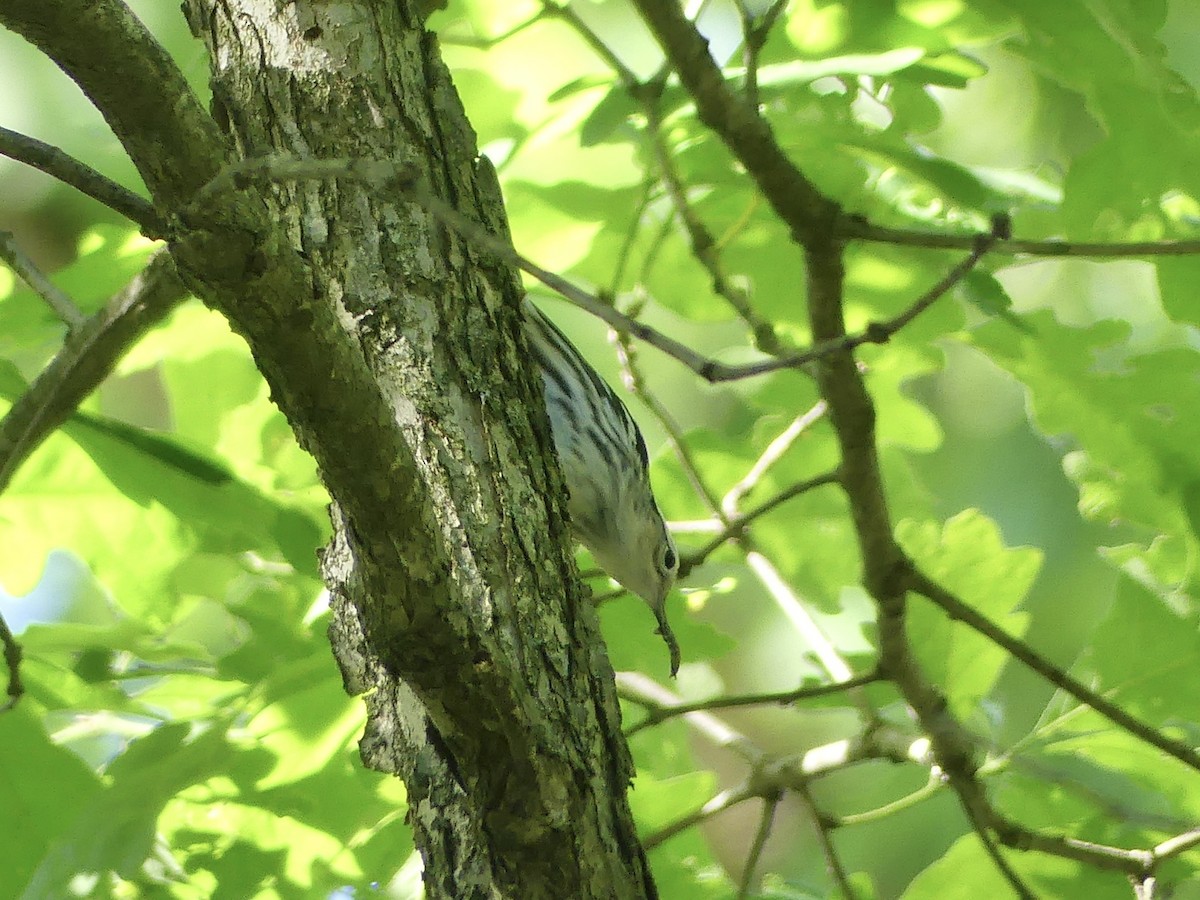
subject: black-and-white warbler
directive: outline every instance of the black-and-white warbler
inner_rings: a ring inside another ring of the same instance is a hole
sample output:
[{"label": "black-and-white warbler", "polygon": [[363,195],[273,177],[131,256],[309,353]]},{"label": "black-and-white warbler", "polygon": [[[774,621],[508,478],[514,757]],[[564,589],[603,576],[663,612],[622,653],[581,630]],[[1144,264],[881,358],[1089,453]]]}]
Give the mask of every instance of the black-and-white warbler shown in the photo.
[{"label": "black-and-white warbler", "polygon": [[592,554],[598,564],[626,588],[642,597],[651,607],[670,652],[672,676],[678,669],[681,654],[665,613],[665,600],[674,582],[680,561],[653,494],[648,475],[648,453],[643,437],[623,402],[555,325],[526,298],[523,302],[525,336],[540,368],[552,434],[569,497],[568,511],[574,535]]}]

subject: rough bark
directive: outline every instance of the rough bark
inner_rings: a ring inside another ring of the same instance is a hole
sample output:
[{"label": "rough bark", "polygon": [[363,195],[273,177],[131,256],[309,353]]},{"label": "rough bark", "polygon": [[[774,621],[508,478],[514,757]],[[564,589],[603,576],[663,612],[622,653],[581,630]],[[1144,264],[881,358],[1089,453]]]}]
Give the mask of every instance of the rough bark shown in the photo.
[{"label": "rough bark", "polygon": [[645,897],[655,893],[624,796],[633,768],[620,732],[612,675],[593,614],[575,583],[537,379],[520,348],[516,282],[507,272],[443,229],[413,204],[347,179],[259,184],[196,196],[230,160],[273,153],[398,160],[423,172],[436,192],[493,227],[501,225],[490,179],[477,179],[474,138],[431,38],[409,2],[277,3],[266,0],[188,0],[189,21],[212,55],[215,122],[199,107],[162,51],[117,0],[12,0],[0,6],[0,20],[42,47],[94,99],[137,164],[158,208],[175,224],[171,250],[182,279],[242,333],[302,444],[315,456],[334,502],[335,538],[323,561],[337,610],[330,634],[349,689],[369,693],[370,723],[361,748],[368,764],[401,775],[408,785],[414,834],[425,859],[427,892],[434,897]]}]

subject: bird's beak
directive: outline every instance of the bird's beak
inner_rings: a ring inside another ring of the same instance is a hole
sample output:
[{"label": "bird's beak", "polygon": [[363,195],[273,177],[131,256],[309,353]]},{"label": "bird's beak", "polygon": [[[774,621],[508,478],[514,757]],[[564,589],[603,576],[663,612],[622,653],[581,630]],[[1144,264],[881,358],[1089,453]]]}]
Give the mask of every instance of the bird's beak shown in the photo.
[{"label": "bird's beak", "polygon": [[678,643],[667,619],[665,607],[666,597],[662,596],[652,608],[658,624],[658,632],[663,639],[669,650],[670,656],[670,674],[674,679],[681,663],[681,653]]}]

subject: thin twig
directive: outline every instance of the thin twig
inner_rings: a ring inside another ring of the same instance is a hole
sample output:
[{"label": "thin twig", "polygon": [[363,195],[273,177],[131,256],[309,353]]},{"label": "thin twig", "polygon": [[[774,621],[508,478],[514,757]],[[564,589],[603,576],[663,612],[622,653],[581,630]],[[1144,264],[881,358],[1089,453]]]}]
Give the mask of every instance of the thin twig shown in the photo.
[{"label": "thin twig", "polygon": [[797,793],[808,810],[813,822],[826,864],[826,868],[831,880],[839,889],[846,900],[855,900],[856,896],[844,867],[833,843],[832,830],[834,825],[820,809],[815,800],[808,785],[802,785],[797,788]]},{"label": "thin twig", "polygon": [[725,299],[750,328],[756,346],[765,353],[776,355],[783,351],[771,323],[759,316],[750,305],[746,291],[731,284],[720,265],[717,242],[692,207],[662,130],[660,102],[664,81],[656,80],[641,84],[636,76],[575,11],[571,5],[561,6],[551,0],[543,0],[543,7],[551,14],[562,19],[575,30],[594,52],[614,70],[628,95],[640,105],[646,117],[648,142],[654,155],[662,182],[689,237],[693,255],[710,275],[715,293]]},{"label": "thin twig", "polygon": [[[779,608],[799,634],[804,638],[820,665],[833,680],[840,682],[849,681],[853,675],[850,666],[809,610],[807,605],[800,599],[779,572],[776,566],[764,555],[756,550],[748,550],[746,557],[747,564]],[[855,698],[869,720],[875,713],[862,698]]]},{"label": "thin twig", "polygon": [[643,186],[639,201],[630,218],[629,226],[624,232],[624,237],[613,267],[608,292],[610,296],[616,296],[620,289],[626,272],[643,218],[653,198],[655,183],[652,179],[647,179]]},{"label": "thin twig", "polygon": [[649,0],[634,0],[634,5],[663,50],[667,60],[696,104],[697,115],[746,167],[746,171],[798,242],[805,246],[827,245],[839,211],[838,206],[822,194],[815,184],[797,169],[777,141],[770,127],[756,108],[734,93],[711,53],[708,41],[701,35],[680,4]]},{"label": "thin twig", "polygon": [[755,488],[758,483],[783,456],[796,440],[827,412],[829,406],[824,400],[820,400],[807,411],[799,415],[787,428],[771,441],[746,474],[726,493],[721,502],[722,509],[731,520],[739,517],[741,500]]},{"label": "thin twig", "polygon": [[871,323],[860,333],[826,341],[805,350],[747,364],[729,365],[697,353],[687,346],[626,315],[594,295],[523,257],[508,243],[434,194],[426,182],[416,177],[410,166],[382,160],[312,159],[277,154],[231,164],[198,191],[194,203],[202,206],[220,192],[244,187],[257,178],[274,181],[348,179],[380,187],[391,186],[399,189],[444,225],[455,231],[475,248],[486,250],[502,261],[521,269],[583,310],[607,323],[614,329],[645,341],[678,361],[709,382],[724,382],[749,378],[784,369],[799,369],[831,355],[846,352],[865,343],[884,343],[960,281],[996,241],[991,235],[974,236],[971,254],[901,314],[883,323]]},{"label": "thin twig", "polygon": [[841,681],[812,686],[805,686],[789,691],[720,696],[701,701],[675,703],[668,705],[655,703],[647,698],[627,697],[645,708],[647,712],[646,717],[627,729],[627,735],[658,724],[671,718],[696,712],[764,705],[788,705],[835,694],[861,687],[883,680],[883,675],[876,670]]},{"label": "thin twig", "polygon": [[1159,862],[1171,858],[1200,845],[1200,828],[1196,828],[1166,840],[1155,846],[1152,851],[1155,858]]},{"label": "thin twig", "polygon": [[85,321],[86,317],[76,304],[48,278],[18,246],[13,235],[9,232],[0,232],[0,259],[36,294],[43,299],[59,319],[71,329],[76,329]]},{"label": "thin twig", "polygon": [[754,875],[767,841],[773,828],[775,817],[784,795],[782,791],[777,790],[763,798],[763,807],[759,825],[747,856],[736,896],[737,900],[744,900],[750,896],[751,886],[754,880]]},{"label": "thin twig", "polygon": [[[694,371],[711,381],[739,380],[789,368],[800,368],[834,354],[843,353],[867,343],[883,344],[890,340],[893,335],[930,307],[968,274],[993,245],[996,239],[989,235],[978,236],[970,254],[956,265],[940,280],[897,316],[883,322],[871,322],[859,333],[823,341],[806,350],[758,362],[732,366],[709,361],[707,365]],[[645,338],[648,343],[657,344],[649,338]]]},{"label": "thin twig", "polygon": [[70,416],[86,396],[107,377],[132,344],[187,294],[166,251],[160,249],[137,277],[77,330],[70,333],[59,352],[23,395],[16,400],[0,423],[0,493],[7,487],[17,469],[51,432]]},{"label": "thin twig", "polygon": [[[707,711],[696,711],[685,716],[688,725],[715,746],[732,752],[753,768],[761,768],[767,760],[767,755],[742,734],[721,718]],[[622,672],[617,674],[617,692],[621,699],[644,706],[670,707],[682,702],[675,692],[646,676],[636,672]],[[627,736],[637,729],[626,729]]]},{"label": "thin twig", "polygon": [[244,189],[259,181],[272,183],[292,181],[335,181],[341,179],[363,183],[377,187],[384,187],[394,184],[403,190],[414,185],[419,179],[415,168],[410,165],[376,159],[330,158],[302,157],[285,153],[274,153],[261,156],[243,159],[225,166],[210,180],[197,191],[191,201],[193,206],[202,209],[220,195]]},{"label": "thin twig", "polygon": [[837,818],[838,827],[850,827],[875,822],[911,808],[935,795],[945,787],[944,781],[938,774],[932,774],[926,784],[908,794],[877,807],[858,813],[843,814]]},{"label": "thin twig", "polygon": [[1127,849],[1064,836],[1039,833],[1011,821],[987,806],[985,814],[988,825],[1004,844],[1022,851],[1034,851],[1087,864],[1100,869],[1125,872],[1131,875],[1144,875],[1151,871],[1156,861],[1152,851]]},{"label": "thin twig", "polygon": [[544,14],[548,17],[563,20],[583,39],[597,56],[610,66],[629,92],[635,91],[639,85],[638,77],[595,32],[579,15],[572,4],[561,5],[551,0],[543,0],[542,6]]},{"label": "thin twig", "polygon": [[[644,403],[666,433],[667,439],[694,491],[710,510],[717,509],[715,492],[710,489],[700,474],[699,466],[695,462],[690,451],[682,428],[668,409],[647,387],[638,363],[637,353],[626,335],[614,330],[614,340],[623,380],[627,388]],[[630,311],[635,315],[640,311],[640,304]]]},{"label": "thin twig", "polygon": [[953,619],[960,621],[998,645],[1048,681],[1128,732],[1182,762],[1196,771],[1200,771],[1200,754],[1188,746],[1165,736],[1155,729],[1135,718],[1113,703],[1073,678],[1064,671],[1033,651],[1023,642],[1011,636],[939,584],[914,568],[909,577],[911,590],[927,598]]},{"label": "thin twig", "polygon": [[[1073,242],[1055,239],[1027,240],[1006,238],[995,241],[988,250],[996,254],[1067,258],[1124,258],[1167,255],[1171,256],[1200,254],[1200,239],[1129,242]],[[847,217],[839,225],[839,235],[847,239],[929,249],[972,249],[980,234],[951,234],[898,229],[875,225],[855,217]]]},{"label": "thin twig", "polygon": [[745,95],[747,103],[757,109],[759,105],[758,76],[759,56],[779,15],[787,5],[788,0],[776,0],[761,16],[755,16],[746,0],[738,0],[737,5],[741,19],[743,35],[743,62],[745,70]]},{"label": "thin twig", "polygon": [[14,707],[24,693],[24,688],[20,674],[20,667],[22,659],[22,648],[15,638],[4,618],[0,614],[0,643],[3,647],[3,654],[9,673],[6,692],[9,699],[4,706],[0,708],[0,712],[6,711]]},{"label": "thin twig", "polygon": [[168,228],[153,204],[55,147],[33,138],[5,128],[0,127],[0,154],[34,167],[89,196],[137,224],[146,236],[154,238],[166,237]]},{"label": "thin twig", "polygon": [[544,16],[539,12],[512,26],[506,31],[489,38],[478,38],[460,31],[444,34],[439,31],[438,40],[444,46],[460,46],[474,49],[487,50],[515,36],[540,21]]},{"label": "thin twig", "polygon": [[643,108],[646,114],[649,139],[663,183],[674,208],[688,236],[693,256],[708,273],[714,292],[725,300],[747,325],[759,350],[773,356],[781,355],[784,351],[771,323],[756,312],[750,303],[748,292],[732,283],[726,274],[720,260],[720,247],[693,207],[687,195],[687,189],[678,171],[663,133],[658,98],[643,98]]},{"label": "thin twig", "polygon": [[644,847],[647,851],[652,850],[671,838],[694,826],[710,819],[734,806],[758,796],[749,783],[745,781],[742,785],[721,792],[694,811],[683,816],[653,833],[644,837],[642,841]]},{"label": "thin twig", "polygon": [[739,538],[751,523],[788,501],[819,487],[840,482],[840,473],[833,471],[792,485],[753,509],[733,519],[724,520],[719,533],[708,543],[692,553],[680,563],[680,571],[681,575],[702,563],[714,552],[729,540]]},{"label": "thin twig", "polygon": [[865,330],[872,335],[871,342],[883,343],[925,311],[966,276],[996,241],[997,237],[993,234],[979,237],[970,254],[955,266],[937,283],[899,315],[883,323],[874,323]]},{"label": "thin twig", "polygon": [[959,796],[961,805],[986,853],[1020,900],[1035,900],[1036,896],[1007,861],[992,834],[990,827],[991,810],[984,797],[979,783],[975,778],[951,773],[949,778],[951,786]]},{"label": "thin twig", "polygon": [[[737,533],[737,539],[744,552],[747,562],[777,604],[804,638],[828,674],[839,682],[851,679],[851,670],[833,644],[794,593],[786,584],[770,561],[756,550],[743,526]],[[667,431],[683,468],[697,492],[727,530],[730,526],[715,494],[709,490],[688,451],[682,435],[672,416],[652,397],[646,400]],[[624,345],[622,362],[637,389],[640,382],[628,345]],[[862,697],[857,697],[856,701],[869,720],[875,713]],[[647,399],[647,394],[643,391],[643,399]]]}]

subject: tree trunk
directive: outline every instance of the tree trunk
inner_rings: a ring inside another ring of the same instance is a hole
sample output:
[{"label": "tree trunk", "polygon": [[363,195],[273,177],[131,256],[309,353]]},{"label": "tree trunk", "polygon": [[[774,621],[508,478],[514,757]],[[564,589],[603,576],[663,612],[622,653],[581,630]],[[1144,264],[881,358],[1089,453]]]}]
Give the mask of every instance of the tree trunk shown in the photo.
[{"label": "tree trunk", "polygon": [[77,81],[105,116],[137,165],[159,209],[176,223],[170,249],[191,290],[225,314],[247,341],[280,407],[318,463],[331,495],[335,537],[323,560],[336,611],[330,635],[349,690],[368,693],[370,720],[361,748],[367,764],[403,776],[430,897],[644,897],[656,894],[625,798],[633,767],[620,731],[612,674],[592,608],[580,597],[563,520],[563,496],[537,380],[519,330],[519,286],[511,273],[446,230],[410,201],[352,180],[213,180],[233,160],[281,153],[298,157],[396,160],[421,172],[433,191],[495,231],[505,226],[493,179],[478,177],[475,140],[436,47],[409,0],[284,4],[259,0],[188,0],[185,10],[213,61],[214,127],[169,59],[118,0],[5,0],[0,20],[33,41]]},{"label": "tree trunk", "polygon": [[[349,689],[368,693],[370,720],[361,748],[367,764],[405,778],[429,895],[451,897],[641,897],[654,892],[624,798],[632,766],[619,730],[619,714],[594,615],[581,599],[566,546],[558,471],[547,465],[548,436],[536,375],[520,362],[516,280],[410,203],[346,181],[280,183],[263,198],[311,267],[313,293],[303,301],[329,305],[360,352],[400,427],[403,444],[385,493],[365,501],[386,506],[363,519],[335,494],[335,537],[323,565],[336,605],[331,637]],[[301,156],[393,159],[417,167],[437,193],[496,230],[505,226],[493,179],[477,178],[476,141],[432,37],[408,4],[325,5],[194,2],[190,8],[214,60],[215,104],[243,158],[278,152]]]}]

